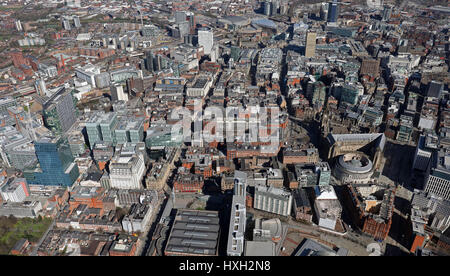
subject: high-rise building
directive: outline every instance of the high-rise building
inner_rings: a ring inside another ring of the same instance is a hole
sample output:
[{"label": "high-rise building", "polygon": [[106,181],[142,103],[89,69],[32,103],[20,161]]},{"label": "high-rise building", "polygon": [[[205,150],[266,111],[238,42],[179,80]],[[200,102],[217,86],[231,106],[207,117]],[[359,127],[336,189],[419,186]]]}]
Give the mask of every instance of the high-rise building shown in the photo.
[{"label": "high-rise building", "polygon": [[35,81],[35,87],[36,91],[39,95],[43,97],[47,96],[48,93],[45,82],[43,79],[39,79]]},{"label": "high-rise building", "polygon": [[292,194],[288,191],[281,188],[276,188],[272,186],[256,185],[255,187],[254,208],[284,216],[289,216],[291,212],[292,206]]},{"label": "high-rise building", "polygon": [[9,202],[22,202],[30,195],[30,191],[28,185],[28,184],[24,178],[10,178],[4,185],[0,185],[0,194],[3,200]]},{"label": "high-rise building", "polygon": [[238,60],[240,56],[241,51],[240,47],[236,46],[231,46],[231,52],[230,56],[235,62],[238,61]]},{"label": "high-rise building", "polygon": [[247,174],[244,172],[239,171],[235,171],[234,182],[234,191],[231,208],[231,217],[229,227],[227,249],[227,256],[239,256],[243,253],[244,247],[244,238],[246,222],[246,196]]},{"label": "high-rise building", "polygon": [[316,40],[316,33],[314,32],[308,32],[306,38],[306,44],[305,53],[305,57],[311,57],[315,56]]},{"label": "high-rise building", "polygon": [[186,22],[187,20],[187,16],[185,12],[183,11],[176,11],[175,14],[175,23],[180,24],[178,23]]},{"label": "high-rise building", "polygon": [[331,170],[329,164],[326,162],[321,162],[317,165],[316,166],[316,172],[318,175],[318,185],[320,186],[329,185],[331,177]]},{"label": "high-rise building", "polygon": [[69,91],[62,87],[59,91],[52,95],[50,99],[45,102],[43,106],[43,114],[45,126],[49,128],[53,132],[58,135],[62,134],[69,130],[76,121],[76,104],[75,100],[70,91]]},{"label": "high-rise building", "polygon": [[142,118],[128,117],[124,117],[119,121],[118,125],[114,131],[115,139],[117,144],[134,143],[142,142],[144,138],[144,119]]},{"label": "high-rise building", "polygon": [[273,12],[273,4],[270,0],[266,0],[263,4],[264,8],[264,14],[267,16],[271,16]]},{"label": "high-rise building", "polygon": [[128,95],[124,90],[122,84],[115,84],[117,85],[112,85],[110,90],[111,94],[111,100],[114,101],[127,101],[129,100]]},{"label": "high-rise building", "polygon": [[426,136],[422,135],[419,138],[414,158],[413,165],[413,169],[416,169],[422,171],[426,171],[430,163],[431,157],[433,152],[433,148],[428,148],[426,142]]},{"label": "high-rise building", "polygon": [[326,97],[326,85],[321,81],[317,81],[313,82],[309,81],[307,87],[307,97],[310,101],[312,106],[319,108],[323,107]]},{"label": "high-rise building", "polygon": [[39,165],[37,167],[30,169],[26,169],[24,172],[24,176],[29,184],[36,185],[65,186],[72,186],[79,175],[79,170],[77,165],[74,161],[69,145],[65,139],[58,137],[45,137],[35,142],[35,150]]},{"label": "high-rise building", "polygon": [[110,182],[111,188],[124,189],[143,189],[142,180],[146,170],[142,154],[137,154],[132,156],[116,156],[111,162],[109,167],[110,171]]},{"label": "high-rise building", "polygon": [[384,8],[382,12],[382,21],[388,21],[390,19],[392,12],[393,7],[391,6],[384,6]]},{"label": "high-rise building", "polygon": [[184,21],[177,24],[178,26],[179,35],[180,39],[184,41],[184,37],[190,33],[190,26],[188,21]]},{"label": "high-rise building", "polygon": [[328,15],[329,3],[323,3],[321,4],[320,15],[320,19],[324,21],[326,21],[328,17]]},{"label": "high-rise building", "polygon": [[186,13],[187,17],[188,22],[189,20],[190,30],[190,34],[195,34],[196,30],[196,19],[194,13],[190,12],[188,12]]},{"label": "high-rise building", "polygon": [[203,28],[198,31],[198,41],[199,45],[204,47],[204,54],[206,55],[210,55],[212,50],[214,41],[213,38],[213,32],[211,29]]},{"label": "high-rise building", "polygon": [[74,19],[74,24],[75,28],[80,28],[82,26],[80,20],[81,19],[77,16],[75,16]]},{"label": "high-rise building", "polygon": [[339,15],[339,5],[337,1],[338,0],[332,0],[334,1],[329,3],[327,22],[332,23],[336,23],[338,19]]},{"label": "high-rise building", "polygon": [[15,23],[15,24],[17,31],[22,31],[23,29],[22,25],[20,20],[16,20]]},{"label": "high-rise building", "polygon": [[92,115],[86,123],[86,129],[88,137],[89,144],[91,149],[95,148],[94,147],[95,143],[102,142],[110,143],[114,145],[116,142],[114,132],[118,124],[117,116],[115,112],[103,113],[105,112],[100,112]]},{"label": "high-rise building", "polygon": [[8,112],[8,108],[11,107],[17,107],[17,103],[15,99],[13,98],[8,97],[6,98],[1,98],[0,101],[0,113],[4,113]]},{"label": "high-rise building", "polygon": [[434,152],[432,156],[431,163],[427,171],[427,176],[425,180],[425,184],[424,188],[425,192],[427,192],[436,196],[441,197],[446,200],[450,200],[450,155],[443,150],[438,152]]},{"label": "high-rise building", "polygon": [[196,46],[198,42],[198,36],[190,34],[186,35],[185,35],[183,39],[184,39],[184,44],[187,44],[192,46]]},{"label": "high-rise building", "polygon": [[153,65],[154,56],[152,52],[153,51],[146,51],[145,53],[144,66],[147,71],[152,72],[154,71],[154,63]]},{"label": "high-rise building", "polygon": [[[37,160],[32,139],[21,134],[21,133],[11,126],[3,127],[3,129],[7,131],[2,139],[0,147],[0,154],[2,158],[4,163],[8,166],[13,167],[17,169],[22,170],[35,164]],[[8,131],[8,127],[9,127],[13,130]],[[27,133],[31,136],[33,134]]]},{"label": "high-rise building", "polygon": [[70,31],[71,29],[71,24],[69,20],[65,19],[64,19],[62,23],[64,29]]}]

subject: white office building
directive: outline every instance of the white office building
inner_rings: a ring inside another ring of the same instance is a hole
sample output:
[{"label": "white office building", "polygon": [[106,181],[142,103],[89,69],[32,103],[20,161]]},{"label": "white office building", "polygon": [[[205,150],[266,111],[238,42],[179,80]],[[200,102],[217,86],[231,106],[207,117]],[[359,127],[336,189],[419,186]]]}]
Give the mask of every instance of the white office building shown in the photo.
[{"label": "white office building", "polygon": [[111,86],[111,97],[112,101],[123,101],[127,102],[129,100],[128,95],[125,91],[124,93],[123,85],[119,84],[118,84]]},{"label": "white office building", "polygon": [[91,86],[95,88],[96,87],[95,76],[98,74],[100,74],[100,68],[94,65],[90,64],[87,65],[83,67],[75,69],[76,77],[77,77],[88,82]]},{"label": "white office building", "polygon": [[213,38],[213,31],[209,29],[203,28],[205,29],[200,29],[198,32],[198,43],[199,45],[204,47],[204,54],[206,55],[210,55],[213,48],[214,39]]},{"label": "white office building", "polygon": [[284,216],[289,216],[291,212],[292,206],[292,194],[288,191],[280,188],[276,188],[272,186],[260,185],[256,185],[255,187],[254,208],[268,212],[273,213]]},{"label": "white office building", "polygon": [[231,216],[230,220],[228,236],[227,253],[228,256],[241,256],[244,250],[244,244],[245,238],[244,238],[246,222],[246,208],[245,204],[246,196],[246,191],[247,173],[239,171],[235,171],[234,182],[234,193],[232,201],[231,212]]},{"label": "white office building", "polygon": [[427,172],[427,176],[425,182],[424,191],[447,200],[450,200],[450,153],[443,150],[441,151],[433,153],[431,160],[431,163]]},{"label": "white office building", "polygon": [[110,180],[111,188],[124,189],[142,189],[142,180],[145,173],[145,166],[143,156],[139,154],[140,155],[126,156],[118,156],[111,161],[110,168]]},{"label": "white office building", "polygon": [[317,219],[317,224],[321,227],[333,230],[335,229],[337,223],[341,216],[342,211],[342,207],[340,203],[334,190],[333,186],[329,185],[324,186],[316,187],[316,198],[314,204],[314,211],[316,215]]},{"label": "white office building", "polygon": [[4,185],[0,186],[0,194],[3,200],[7,202],[23,202],[29,195],[29,188],[25,178],[10,178]]}]

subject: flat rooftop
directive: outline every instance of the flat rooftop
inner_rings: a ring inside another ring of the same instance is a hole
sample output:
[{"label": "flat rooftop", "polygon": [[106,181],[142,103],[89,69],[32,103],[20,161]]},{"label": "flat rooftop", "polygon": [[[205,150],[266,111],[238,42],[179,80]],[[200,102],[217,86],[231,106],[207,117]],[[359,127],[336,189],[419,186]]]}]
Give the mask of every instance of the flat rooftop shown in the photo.
[{"label": "flat rooftop", "polygon": [[210,211],[188,210],[181,209],[177,211],[175,219],[167,244],[165,251],[170,254],[191,255],[217,255],[220,227],[218,213],[217,211]]}]

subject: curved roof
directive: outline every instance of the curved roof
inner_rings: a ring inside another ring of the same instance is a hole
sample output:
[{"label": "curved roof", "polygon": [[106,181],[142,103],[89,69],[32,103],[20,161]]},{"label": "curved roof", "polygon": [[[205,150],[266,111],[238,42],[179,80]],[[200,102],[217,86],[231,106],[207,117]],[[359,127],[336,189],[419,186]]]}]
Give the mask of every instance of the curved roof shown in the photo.
[{"label": "curved roof", "polygon": [[350,172],[357,173],[367,173],[371,171],[373,167],[373,164],[371,160],[365,155],[361,153],[357,152],[358,153],[351,153],[340,156],[338,161],[340,166],[346,170]]},{"label": "curved roof", "polygon": [[255,19],[257,20],[253,20],[252,23],[253,24],[261,26],[261,27],[272,28],[276,29],[277,27],[277,25],[272,21],[268,19]]}]

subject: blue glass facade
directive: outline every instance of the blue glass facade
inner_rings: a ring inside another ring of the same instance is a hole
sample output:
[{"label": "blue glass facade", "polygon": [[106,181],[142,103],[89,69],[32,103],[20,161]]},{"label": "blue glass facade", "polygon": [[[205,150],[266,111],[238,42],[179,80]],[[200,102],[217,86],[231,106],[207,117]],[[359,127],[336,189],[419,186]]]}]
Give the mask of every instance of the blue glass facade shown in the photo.
[{"label": "blue glass facade", "polygon": [[339,11],[338,3],[334,1],[331,3],[329,3],[328,16],[328,22],[337,22]]},{"label": "blue glass facade", "polygon": [[39,141],[35,142],[35,151],[40,167],[33,170],[24,172],[24,175],[29,184],[60,186],[72,186],[79,175],[79,170],[77,165],[72,161],[74,160],[71,153],[69,145],[61,139],[57,141]]}]

